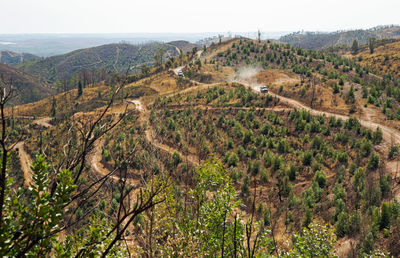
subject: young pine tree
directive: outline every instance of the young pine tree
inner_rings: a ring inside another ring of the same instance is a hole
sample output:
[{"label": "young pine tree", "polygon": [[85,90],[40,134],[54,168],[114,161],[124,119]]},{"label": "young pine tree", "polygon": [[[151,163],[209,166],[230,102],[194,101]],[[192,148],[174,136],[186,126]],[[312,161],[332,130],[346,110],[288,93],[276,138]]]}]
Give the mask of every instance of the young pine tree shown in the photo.
[{"label": "young pine tree", "polygon": [[376,39],[374,38],[369,38],[368,47],[369,45],[370,54],[373,54],[374,52]]},{"label": "young pine tree", "polygon": [[52,105],[51,114],[52,117],[55,117],[57,113],[57,106],[56,99],[53,97]]},{"label": "young pine tree", "polygon": [[78,97],[80,97],[82,95],[83,91],[83,86],[81,81],[79,81],[78,86]]},{"label": "young pine tree", "polygon": [[357,39],[354,39],[351,49],[351,50],[353,54],[357,54],[359,49],[359,45]]}]

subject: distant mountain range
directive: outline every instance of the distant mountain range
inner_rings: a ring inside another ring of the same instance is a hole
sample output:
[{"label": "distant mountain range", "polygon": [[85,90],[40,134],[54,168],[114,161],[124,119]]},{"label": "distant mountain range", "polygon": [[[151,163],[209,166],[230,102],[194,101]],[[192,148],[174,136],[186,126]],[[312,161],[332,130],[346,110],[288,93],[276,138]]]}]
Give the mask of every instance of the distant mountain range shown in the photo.
[{"label": "distant mountain range", "polygon": [[21,54],[6,50],[0,50],[0,63],[12,65],[16,65],[25,62],[23,61],[28,61],[36,59],[40,58],[39,57],[28,53],[23,53]]},{"label": "distant mountain range", "polygon": [[50,83],[59,80],[68,79],[72,77],[74,73],[78,73],[85,70],[97,71],[101,69],[108,71],[112,71],[125,72],[130,65],[132,69],[138,69],[143,65],[151,65],[155,63],[154,56],[161,48],[165,60],[169,57],[173,57],[179,55],[179,49],[187,50],[192,49],[195,45],[186,41],[177,41],[169,43],[155,43],[140,45],[133,45],[124,43],[118,44],[109,44],[96,47],[77,50],[66,54],[54,56],[43,59],[38,59],[31,61],[25,62],[18,66],[24,71],[47,79]]},{"label": "distant mountain range", "polygon": [[321,49],[337,45],[351,45],[355,38],[358,40],[360,44],[364,44],[368,42],[369,38],[373,37],[377,39],[392,38],[400,38],[400,26],[380,26],[365,30],[358,30],[340,31],[328,33],[310,32],[298,32],[286,35],[281,37],[279,41],[283,42],[288,43],[293,46],[309,49]]}]

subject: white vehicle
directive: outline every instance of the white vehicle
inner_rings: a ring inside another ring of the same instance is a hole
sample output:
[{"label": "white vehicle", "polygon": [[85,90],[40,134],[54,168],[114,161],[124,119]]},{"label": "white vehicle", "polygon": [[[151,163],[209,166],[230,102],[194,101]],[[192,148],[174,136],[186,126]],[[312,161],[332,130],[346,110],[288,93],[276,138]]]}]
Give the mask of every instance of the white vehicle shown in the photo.
[{"label": "white vehicle", "polygon": [[183,72],[180,70],[177,72],[178,76],[183,76]]},{"label": "white vehicle", "polygon": [[268,88],[265,86],[261,86],[260,88],[260,92],[263,93],[268,93]]}]

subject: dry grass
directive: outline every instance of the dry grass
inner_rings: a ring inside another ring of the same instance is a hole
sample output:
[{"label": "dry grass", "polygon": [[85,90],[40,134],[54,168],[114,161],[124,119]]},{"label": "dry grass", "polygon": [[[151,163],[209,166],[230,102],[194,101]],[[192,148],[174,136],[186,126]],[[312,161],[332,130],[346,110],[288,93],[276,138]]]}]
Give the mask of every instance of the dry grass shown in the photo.
[{"label": "dry grass", "polygon": [[280,70],[264,70],[260,72],[259,72],[257,76],[257,80],[261,83],[267,85],[278,86],[278,87],[282,85],[288,87],[288,88],[293,87],[297,84],[300,84],[300,78],[296,75],[292,73],[286,71]]},{"label": "dry grass", "polygon": [[[113,87],[101,85],[91,88],[85,88],[82,95],[78,98],[77,89],[72,90],[47,98],[41,100],[37,102],[16,106],[13,109],[9,108],[6,111],[9,116],[13,112],[15,116],[27,116],[46,117],[51,115],[53,103],[53,98],[55,98],[57,114],[64,113],[71,113],[72,110],[79,113],[84,113],[96,110],[106,105],[113,91]],[[125,86],[122,92],[126,98],[134,98],[144,96],[154,96],[163,91],[173,91],[177,89],[175,80],[171,78],[161,76],[154,79],[151,77]],[[121,105],[121,97],[117,97],[116,102],[117,105]]]},{"label": "dry grass", "polygon": [[361,64],[372,68],[381,74],[392,72],[400,76],[400,41],[396,42],[390,43],[379,47],[375,49],[374,54],[370,54],[368,50],[361,53],[357,55],[357,57],[361,56],[362,58]]},{"label": "dry grass", "polygon": [[[14,107],[14,116],[37,116],[41,117],[46,116],[50,116],[53,102],[53,97],[56,101],[58,113],[62,110],[70,109],[75,105],[79,105],[83,103],[88,103],[97,98],[99,94],[103,96],[109,92],[109,86],[100,85],[100,86],[92,88],[88,88],[84,89],[82,96],[78,98],[76,89],[47,98],[41,100],[37,102],[21,105]],[[7,109],[6,113],[7,112],[11,112],[11,109]]]},{"label": "dry grass", "polygon": [[235,72],[233,67],[227,66],[223,66],[215,64],[203,64],[200,69],[195,73],[200,74],[210,77],[212,79],[209,81],[206,82],[208,83],[216,83],[220,82],[229,81],[231,75]]}]

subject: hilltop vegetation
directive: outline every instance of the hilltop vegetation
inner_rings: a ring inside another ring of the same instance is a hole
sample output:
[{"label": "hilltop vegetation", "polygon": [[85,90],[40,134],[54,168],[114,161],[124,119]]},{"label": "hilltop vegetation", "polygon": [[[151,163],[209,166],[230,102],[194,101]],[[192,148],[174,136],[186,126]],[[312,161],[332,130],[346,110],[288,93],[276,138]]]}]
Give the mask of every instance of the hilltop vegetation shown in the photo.
[{"label": "hilltop vegetation", "polygon": [[329,33],[307,32],[303,33],[299,32],[294,33],[283,36],[278,40],[282,42],[288,43],[293,46],[308,49],[321,49],[337,45],[351,45],[356,38],[361,44],[366,44],[370,38],[382,39],[387,38],[400,38],[400,26],[380,26],[365,30],[360,30],[340,31]]},{"label": "hilltop vegetation", "polygon": [[172,45],[178,48],[179,49],[183,50],[185,52],[190,52],[194,49],[192,48],[199,48],[199,46],[195,44],[193,44],[189,42],[180,40],[181,41],[172,41],[167,43],[167,44]]},{"label": "hilltop vegetation", "polygon": [[[382,70],[385,66],[374,70],[374,66],[363,62],[363,54],[355,58],[351,55],[341,56],[333,52],[323,52],[292,47],[288,44],[280,44],[269,42],[259,42],[242,39],[230,43],[224,46],[223,50],[204,58],[203,62],[197,60],[186,73],[188,77],[204,79],[211,69],[214,77],[220,71],[230,68],[237,71],[236,76],[232,79],[240,80],[246,79],[241,76],[242,71],[246,74],[245,66],[256,67],[256,71],[262,69],[268,69],[257,74],[257,80],[250,82],[265,84],[281,95],[297,99],[308,106],[324,110],[334,110],[338,113],[345,114],[354,114],[368,118],[368,113],[381,113],[381,121],[386,118],[398,120],[399,101],[398,94],[400,80],[396,73],[386,73]],[[397,43],[390,43],[385,45],[376,48],[385,50],[385,46],[393,46]],[[396,67],[396,53],[392,58],[394,67]],[[371,56],[383,56],[377,53]],[[387,62],[388,66],[392,66],[391,62]],[[225,80],[231,79],[226,76]]]}]

